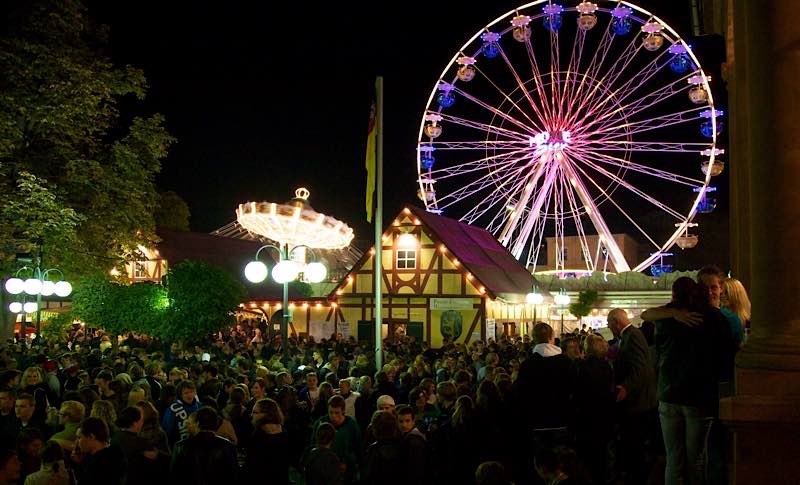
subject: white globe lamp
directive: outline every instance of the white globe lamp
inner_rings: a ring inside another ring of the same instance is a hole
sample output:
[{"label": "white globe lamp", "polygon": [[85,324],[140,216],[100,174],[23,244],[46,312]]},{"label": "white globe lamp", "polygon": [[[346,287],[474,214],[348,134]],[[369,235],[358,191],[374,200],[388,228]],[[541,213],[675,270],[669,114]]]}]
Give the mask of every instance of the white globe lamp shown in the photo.
[{"label": "white globe lamp", "polygon": [[40,293],[42,288],[42,283],[39,279],[33,278],[29,278],[24,281],[24,293],[31,295],[35,295]]},{"label": "white globe lamp", "polygon": [[5,286],[6,291],[11,294],[16,295],[22,293],[24,290],[24,282],[22,279],[14,277],[16,278],[11,278],[6,281]]},{"label": "white globe lamp", "polygon": [[55,283],[51,281],[43,281],[42,285],[41,294],[43,296],[49,296],[54,294],[55,292]]},{"label": "white globe lamp", "polygon": [[569,304],[571,300],[570,296],[564,293],[559,293],[554,296],[554,300],[557,305],[567,305]]},{"label": "white globe lamp", "polygon": [[282,260],[274,268],[272,272],[273,279],[279,284],[287,283],[296,279],[301,269],[299,264],[292,260]]},{"label": "white globe lamp", "polygon": [[327,275],[327,269],[322,263],[318,262],[313,262],[306,265],[304,269],[304,275],[307,280],[312,283],[318,283],[324,280]]},{"label": "white globe lamp", "polygon": [[258,283],[263,282],[267,278],[268,272],[268,268],[263,262],[259,261],[251,261],[246,265],[244,270],[247,280],[254,283]]},{"label": "white globe lamp", "polygon": [[526,301],[528,304],[537,305],[542,304],[544,300],[544,296],[540,293],[532,292],[533,293],[528,293],[526,296]]},{"label": "white globe lamp", "polygon": [[58,281],[54,286],[54,292],[56,296],[61,297],[66,297],[70,295],[72,291],[72,287],[70,283],[66,281]]},{"label": "white globe lamp", "polygon": [[33,313],[37,311],[37,303],[35,302],[25,302],[23,306],[23,311],[26,313]]},{"label": "white globe lamp", "polygon": [[16,302],[11,302],[8,306],[10,312],[15,313],[19,313],[22,311],[23,307],[22,303],[18,302],[14,301]]}]

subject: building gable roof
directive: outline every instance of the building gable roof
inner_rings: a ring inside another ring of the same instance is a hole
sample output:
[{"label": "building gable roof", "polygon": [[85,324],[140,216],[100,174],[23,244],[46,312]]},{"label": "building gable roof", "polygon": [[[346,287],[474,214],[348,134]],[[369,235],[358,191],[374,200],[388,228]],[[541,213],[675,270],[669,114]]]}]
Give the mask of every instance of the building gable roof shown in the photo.
[{"label": "building gable roof", "polygon": [[434,214],[417,207],[409,206],[410,210],[459,261],[479,281],[484,284],[488,292],[496,296],[504,294],[528,294],[537,282],[531,273],[488,231],[444,216]]},{"label": "building gable roof", "polygon": [[[477,281],[482,284],[489,295],[493,297],[512,295],[524,295],[530,292],[536,283],[532,274],[504,247],[486,230],[469,225],[454,219],[430,213],[418,207],[408,206],[408,210],[417,218],[435,242],[444,245],[447,249],[459,262],[465,273],[470,272]],[[366,262],[374,250],[374,246],[369,252],[364,253],[360,260],[354,265],[351,271],[358,271]],[[401,220],[408,214],[403,211],[396,218]],[[343,279],[337,287],[341,287],[345,280]],[[333,292],[330,297],[335,297]]]}]

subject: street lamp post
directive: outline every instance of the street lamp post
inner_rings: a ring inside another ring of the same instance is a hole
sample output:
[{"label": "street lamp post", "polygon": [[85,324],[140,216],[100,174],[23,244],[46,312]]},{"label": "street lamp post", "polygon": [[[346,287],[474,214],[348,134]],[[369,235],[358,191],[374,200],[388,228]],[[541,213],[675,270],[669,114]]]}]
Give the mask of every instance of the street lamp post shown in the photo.
[{"label": "street lamp post", "polygon": [[327,269],[322,263],[315,261],[308,263],[304,261],[301,263],[292,258],[293,253],[299,249],[306,249],[313,254],[311,249],[303,245],[290,247],[286,244],[279,246],[267,244],[260,247],[256,253],[255,259],[245,266],[245,278],[254,283],[261,283],[268,277],[269,270],[265,264],[258,259],[262,249],[273,249],[279,253],[279,261],[272,270],[273,280],[283,285],[282,315],[281,334],[283,345],[286,345],[288,337],[288,329],[290,316],[288,306],[288,283],[297,279],[302,274],[304,279],[312,283],[318,283],[324,280],[327,274]]},{"label": "street lamp post", "polygon": [[308,264],[291,259],[292,254],[301,247],[313,253],[313,249],[340,249],[348,246],[353,238],[353,230],[342,222],[324,214],[316,212],[307,202],[310,192],[304,188],[300,188],[295,191],[295,198],[283,205],[269,202],[251,202],[240,204],[237,210],[237,221],[244,229],[278,243],[264,245],[256,252],[256,261],[249,263],[245,269],[245,274],[249,281],[262,281],[267,278],[268,268],[257,260],[259,252],[265,248],[272,248],[278,251],[280,258],[272,272],[274,281],[283,284],[283,312],[282,333],[283,345],[287,345],[289,316],[288,303],[288,283],[294,280],[302,273],[305,279],[312,282],[319,282],[325,278],[327,271],[323,264],[316,261]]},{"label": "street lamp post", "polygon": [[[5,288],[8,293],[14,295],[22,295],[23,301],[12,301],[7,308],[13,313],[21,313],[26,314],[36,312],[36,334],[38,339],[41,334],[41,309],[42,297],[54,295],[64,297],[71,295],[72,287],[70,283],[63,280],[63,274],[58,268],[42,269],[38,260],[35,267],[24,266],[17,271],[14,276],[5,281]],[[49,279],[50,273],[57,273],[61,276],[58,281],[54,282]],[[31,272],[31,277],[24,280],[18,276],[25,271]],[[35,301],[25,301],[28,296],[35,296]]]},{"label": "street lamp post", "polygon": [[[540,292],[539,294],[538,289],[534,287],[531,293],[526,294],[526,302],[531,305],[533,305],[533,325],[535,326],[537,322],[537,306],[543,303],[544,297]],[[528,333],[528,329],[526,327],[526,334]]]},{"label": "street lamp post", "polygon": [[560,338],[563,338],[564,324],[564,311],[567,305],[569,305],[571,300],[570,296],[565,293],[563,289],[559,291],[559,293],[554,296],[554,300],[557,305],[559,305],[560,315]]}]

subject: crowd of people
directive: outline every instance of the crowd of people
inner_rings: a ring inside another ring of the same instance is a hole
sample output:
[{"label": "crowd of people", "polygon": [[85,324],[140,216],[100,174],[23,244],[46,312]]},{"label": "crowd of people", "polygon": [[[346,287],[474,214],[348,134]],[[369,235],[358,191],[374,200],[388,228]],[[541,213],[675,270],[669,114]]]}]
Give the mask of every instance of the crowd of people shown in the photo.
[{"label": "crowd of people", "polygon": [[354,339],[267,338],[267,329],[249,321],[190,346],[167,345],[139,334],[113,339],[99,331],[78,331],[61,343],[8,342],[0,354],[0,483],[94,484],[153,483],[461,484],[702,483],[724,478],[724,458],[721,428],[715,414],[720,391],[732,378],[733,356],[744,337],[750,310],[746,294],[738,281],[726,278],[715,268],[703,268],[696,281],[682,277],[674,283],[672,303],[645,311],[641,328],[632,325],[625,310],[613,309],[607,317],[613,340],[584,328],[557,338],[547,323],[535,323],[532,334],[464,343],[447,341],[437,350],[408,336],[385,342],[382,368],[376,368],[374,352]]}]

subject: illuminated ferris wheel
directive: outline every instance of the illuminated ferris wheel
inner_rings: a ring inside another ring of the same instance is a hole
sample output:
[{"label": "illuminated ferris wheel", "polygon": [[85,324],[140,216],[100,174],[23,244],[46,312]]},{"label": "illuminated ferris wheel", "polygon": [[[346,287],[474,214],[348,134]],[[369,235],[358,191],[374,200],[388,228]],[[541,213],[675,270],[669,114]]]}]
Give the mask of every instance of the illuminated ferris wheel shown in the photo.
[{"label": "illuminated ferris wheel", "polygon": [[[696,214],[714,208],[710,179],[724,168],[717,145],[721,112],[715,109],[708,80],[689,44],[658,17],[628,2],[556,2],[542,0],[528,3],[499,17],[471,37],[454,55],[431,92],[420,126],[417,153],[419,195],[429,212],[441,213],[486,228],[532,271],[543,266],[545,244],[555,246],[548,267],[562,272],[570,269],[601,270],[611,261],[616,271],[643,271],[676,245],[684,249],[696,245],[699,237],[692,233]],[[635,257],[624,251],[614,234],[629,233],[645,246]],[[568,240],[578,241],[582,268],[566,267]]]}]

